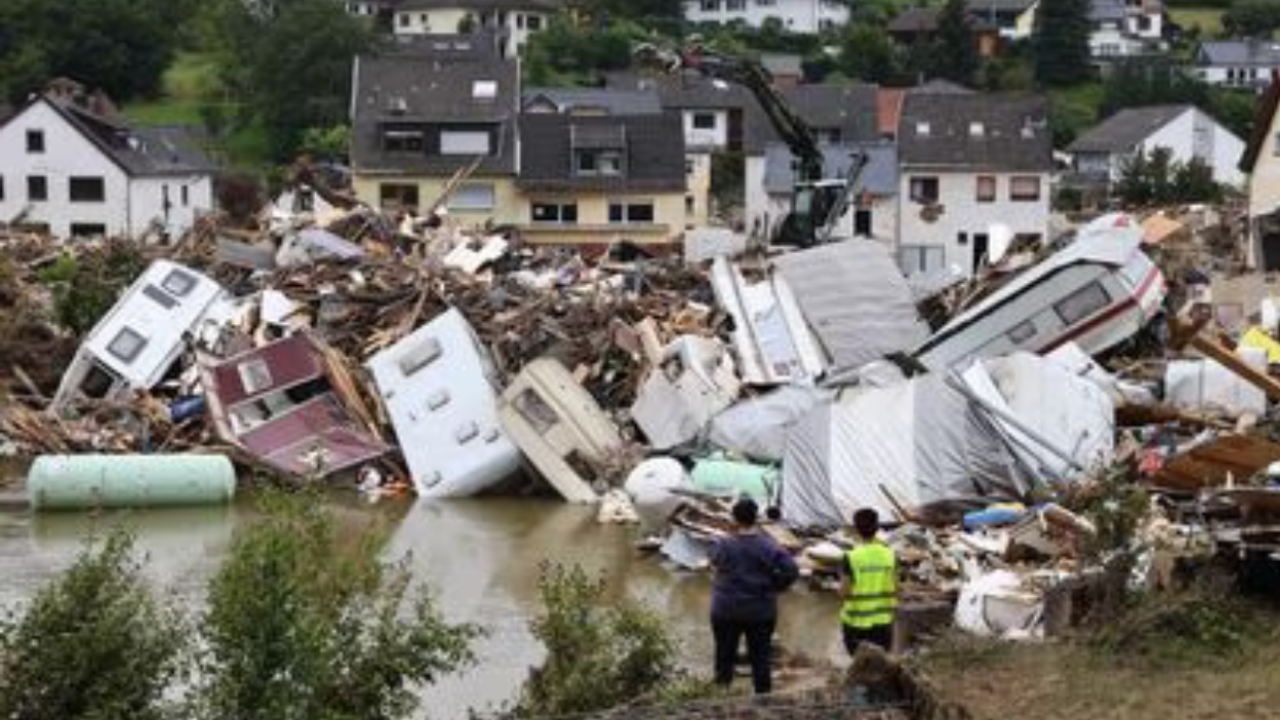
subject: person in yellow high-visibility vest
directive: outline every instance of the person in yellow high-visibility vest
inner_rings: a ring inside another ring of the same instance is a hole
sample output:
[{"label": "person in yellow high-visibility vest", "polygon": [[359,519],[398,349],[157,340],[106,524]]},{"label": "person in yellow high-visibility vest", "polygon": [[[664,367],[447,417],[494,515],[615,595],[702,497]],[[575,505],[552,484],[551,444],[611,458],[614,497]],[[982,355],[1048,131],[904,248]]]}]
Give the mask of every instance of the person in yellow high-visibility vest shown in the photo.
[{"label": "person in yellow high-visibility vest", "polygon": [[859,543],[845,555],[841,576],[841,595],[844,599],[840,614],[844,644],[851,657],[861,643],[871,643],[891,652],[893,643],[893,629],[898,601],[897,560],[894,550],[878,538],[879,519],[875,509],[863,508],[854,513],[853,521]]}]

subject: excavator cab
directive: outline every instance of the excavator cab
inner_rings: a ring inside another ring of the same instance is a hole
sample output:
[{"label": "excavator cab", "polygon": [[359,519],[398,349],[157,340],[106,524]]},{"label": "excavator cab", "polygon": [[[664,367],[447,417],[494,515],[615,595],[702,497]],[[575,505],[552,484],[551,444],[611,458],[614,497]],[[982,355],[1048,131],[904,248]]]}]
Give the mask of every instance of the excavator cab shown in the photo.
[{"label": "excavator cab", "polygon": [[794,188],[790,212],[782,219],[770,243],[776,245],[807,247],[823,242],[825,238],[819,238],[820,233],[828,224],[833,209],[839,205],[847,184],[842,180],[824,180],[822,181],[797,183]]}]

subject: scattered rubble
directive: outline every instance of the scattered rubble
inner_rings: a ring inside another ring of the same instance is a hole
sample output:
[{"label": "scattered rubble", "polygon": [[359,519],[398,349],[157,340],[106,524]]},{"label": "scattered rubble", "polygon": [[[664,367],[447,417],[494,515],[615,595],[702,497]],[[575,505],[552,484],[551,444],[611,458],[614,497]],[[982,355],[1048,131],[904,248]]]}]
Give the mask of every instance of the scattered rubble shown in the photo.
[{"label": "scattered rubble", "polygon": [[1280,355],[1278,304],[1267,297],[1232,315],[1207,290],[1229,263],[1205,261],[1225,243],[1219,218],[1104,216],[1080,228],[1074,239],[1045,248],[1012,247],[973,278],[903,279],[885,249],[868,241],[847,241],[776,255],[710,234],[696,243],[701,263],[659,258],[628,248],[598,256],[524,244],[517,235],[463,230],[442,214],[384,213],[327,190],[298,185],[267,206],[250,228],[210,216],[172,245],[144,247],[149,266],[83,338],[73,358],[36,271],[57,259],[101,252],[99,245],[59,245],[27,235],[0,236],[0,326],[20,338],[0,358],[0,380],[11,401],[0,407],[0,436],[26,454],[227,452],[241,464],[304,481],[345,481],[371,496],[469,496],[533,483],[572,502],[600,503],[600,522],[640,523],[653,538],[645,544],[682,569],[703,570],[710,542],[730,531],[732,498],[749,494],[771,510],[765,530],[796,555],[814,587],[834,589],[854,508],[877,508],[904,570],[905,607],[952,608],[955,624],[981,634],[1033,638],[1051,634],[1108,561],[1094,546],[1115,536],[1082,499],[1112,476],[1151,495],[1141,529],[1109,550],[1139,556],[1143,581],[1158,585],[1171,556],[1279,551],[1280,430],[1274,409],[1280,386],[1269,370]]}]

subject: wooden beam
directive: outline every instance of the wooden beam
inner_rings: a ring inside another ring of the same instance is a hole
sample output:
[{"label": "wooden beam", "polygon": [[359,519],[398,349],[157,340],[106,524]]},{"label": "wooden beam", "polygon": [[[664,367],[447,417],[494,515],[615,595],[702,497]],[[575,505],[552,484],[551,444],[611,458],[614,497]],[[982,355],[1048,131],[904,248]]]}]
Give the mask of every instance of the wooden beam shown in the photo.
[{"label": "wooden beam", "polygon": [[1230,370],[1242,379],[1263,391],[1270,399],[1280,401],[1280,383],[1266,372],[1258,370],[1249,365],[1232,351],[1218,342],[1202,334],[1197,334],[1190,339],[1189,346],[1211,358]]}]

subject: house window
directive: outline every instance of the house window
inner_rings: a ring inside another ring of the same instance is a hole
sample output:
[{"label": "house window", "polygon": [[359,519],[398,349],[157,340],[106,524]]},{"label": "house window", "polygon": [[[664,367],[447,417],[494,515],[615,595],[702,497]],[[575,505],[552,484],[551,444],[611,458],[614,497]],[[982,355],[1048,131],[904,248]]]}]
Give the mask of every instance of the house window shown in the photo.
[{"label": "house window", "polygon": [[99,223],[72,223],[70,226],[70,235],[74,238],[105,238],[106,234],[106,226]]},{"label": "house window", "polygon": [[490,155],[490,133],[486,131],[441,131],[440,136],[440,153],[444,155]]},{"label": "house window", "polygon": [[757,7],[773,7],[777,5],[777,0],[755,0]]},{"label": "house window", "polygon": [[700,7],[703,12],[717,12],[720,8],[720,0],[701,0]]},{"label": "house window", "polygon": [[621,153],[617,151],[579,151],[577,162],[578,175],[589,176],[597,175],[608,176],[616,176],[622,173],[622,160]]},{"label": "house window", "polygon": [[542,18],[538,15],[529,15],[527,18],[526,26],[529,31],[537,31],[541,29],[542,23]]},{"label": "house window", "polygon": [[411,23],[411,16],[406,13],[402,13],[397,16],[398,24],[401,27],[408,27]]},{"label": "house window", "polygon": [[45,137],[42,130],[28,130],[26,133],[26,148],[28,153],[35,154],[41,154],[45,152]]},{"label": "house window", "polygon": [[420,129],[386,129],[383,134],[383,149],[388,152],[424,152],[425,148],[424,132]]},{"label": "house window", "polygon": [[609,222],[614,224],[627,223],[653,223],[655,219],[654,203],[650,202],[611,202],[609,206]]},{"label": "house window", "polygon": [[525,26],[525,15],[518,13],[516,15],[516,25],[517,29],[523,30]]},{"label": "house window", "polygon": [[133,362],[145,347],[148,342],[142,335],[128,328],[122,328],[107,346],[107,352],[126,363]]},{"label": "house window", "polygon": [[976,198],[977,202],[989,203],[996,201],[997,189],[997,181],[995,176],[978,176],[976,179]]},{"label": "house window", "polygon": [[1105,288],[1098,281],[1094,281],[1085,287],[1073,293],[1066,298],[1054,304],[1054,310],[1065,325],[1072,325],[1092,315],[1106,306],[1110,303],[1110,298]]},{"label": "house window", "polygon": [[696,203],[694,196],[690,195],[686,195],[685,200],[685,209],[686,215],[695,215]]},{"label": "house window", "polygon": [[392,207],[417,209],[419,200],[418,186],[414,184],[392,183],[384,183],[379,186],[380,205],[384,208]]},{"label": "house window", "polygon": [[725,0],[725,10],[732,12],[738,12],[746,10],[746,0]]},{"label": "house window", "polygon": [[985,128],[983,123],[979,122],[971,122],[969,126],[969,136],[976,138],[982,138],[985,134]]},{"label": "house window", "polygon": [[33,201],[46,201],[48,196],[47,178],[44,176],[27,176],[27,192],[28,200]]},{"label": "house window", "polygon": [[578,215],[576,203],[540,203],[534,202],[531,207],[531,215],[533,223],[549,223],[572,224],[577,222]]},{"label": "house window", "polygon": [[105,202],[105,189],[103,177],[78,177],[74,176],[69,179],[69,198],[71,202]]},{"label": "house window", "polygon": [[261,357],[240,364],[236,369],[245,393],[251,395],[258,393],[271,387],[273,380],[267,361]]},{"label": "house window", "polygon": [[1014,201],[1038,201],[1040,198],[1040,178],[1033,176],[1016,176],[1010,179],[1010,198]]},{"label": "house window", "polygon": [[692,124],[695,129],[706,130],[714,130],[717,126],[717,119],[714,113],[699,112],[693,114],[692,120]]},{"label": "house window", "polygon": [[0,201],[3,201],[5,198],[5,193],[4,176],[0,174]]},{"label": "house window", "polygon": [[931,134],[931,127],[929,122],[921,121],[916,122],[916,134],[919,136],[926,137]]},{"label": "house window", "polygon": [[943,268],[945,260],[944,248],[938,246],[916,245],[901,245],[898,250],[898,263],[903,273],[909,275],[935,271]]},{"label": "house window", "polygon": [[183,207],[189,206],[189,189],[187,185],[184,184],[180,186],[180,193],[181,203]]},{"label": "house window", "polygon": [[481,101],[487,101],[496,99],[498,89],[498,85],[497,81],[491,80],[478,80],[473,82],[472,87],[472,95],[473,99]]},{"label": "house window", "polygon": [[450,199],[448,206],[450,210],[476,211],[481,210],[491,210],[495,205],[496,190],[494,184],[480,183],[468,183],[459,186]]},{"label": "house window", "polygon": [[927,204],[937,203],[939,196],[939,179],[936,177],[912,177],[910,180],[910,196],[911,200],[918,203]]},{"label": "house window", "polygon": [[162,282],[161,285],[165,290],[174,295],[181,297],[188,295],[196,286],[196,279],[188,273],[179,269],[173,269],[166,276]]}]

